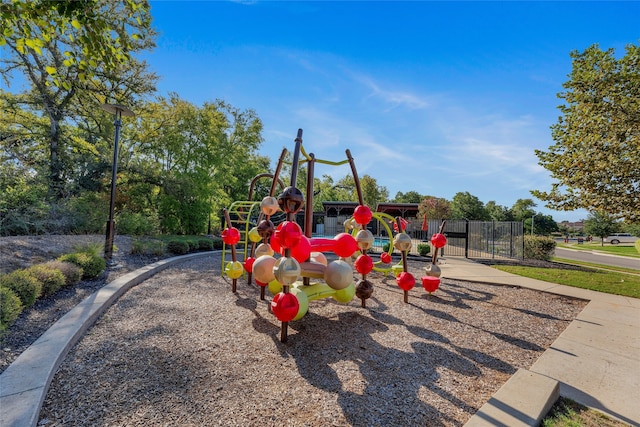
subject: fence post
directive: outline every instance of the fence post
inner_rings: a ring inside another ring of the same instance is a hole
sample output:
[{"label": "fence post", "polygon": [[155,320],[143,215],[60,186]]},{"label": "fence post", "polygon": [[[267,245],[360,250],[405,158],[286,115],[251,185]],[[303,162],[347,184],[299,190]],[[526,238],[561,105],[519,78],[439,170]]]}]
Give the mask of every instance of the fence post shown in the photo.
[{"label": "fence post", "polygon": [[469,220],[467,219],[465,219],[465,236],[466,234],[465,241],[465,258],[468,258],[469,244]]}]

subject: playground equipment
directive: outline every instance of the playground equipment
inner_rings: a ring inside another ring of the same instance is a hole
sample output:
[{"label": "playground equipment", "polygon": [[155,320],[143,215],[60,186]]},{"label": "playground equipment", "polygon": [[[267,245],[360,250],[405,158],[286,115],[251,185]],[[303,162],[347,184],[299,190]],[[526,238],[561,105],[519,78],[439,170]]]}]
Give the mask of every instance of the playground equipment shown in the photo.
[{"label": "playground equipment", "polygon": [[[345,150],[347,159],[339,162],[316,159],[313,153],[307,154],[302,146],[302,128],[296,137],[289,185],[277,197],[273,196],[278,182],[283,187],[278,177],[286,154],[286,149],[281,153],[274,175],[267,175],[273,179],[269,194],[260,202],[237,202],[223,212],[227,226],[223,232],[223,271],[232,281],[232,292],[236,291],[237,279],[246,272],[250,283],[252,275],[261,290],[261,300],[265,297],[265,287],[274,295],[271,304],[271,310],[281,323],[281,342],[287,342],[288,322],[302,318],[308,311],[310,301],[330,297],[341,303],[347,303],[357,296],[361,301],[362,307],[366,307],[366,301],[373,294],[373,285],[366,277],[373,270],[387,273],[393,270],[398,285],[404,292],[404,301],[408,303],[408,291],[414,287],[415,279],[407,268],[407,254],[411,247],[411,238],[405,233],[406,221],[399,217],[395,218],[383,213],[372,213],[370,208],[365,205],[354,161],[349,150]],[[345,231],[332,238],[312,238],[314,167],[316,162],[332,165],[350,164],[359,201],[352,218],[345,222]],[[386,221],[394,224],[393,247],[382,253],[380,261],[374,262],[367,251],[373,247],[374,236],[366,227],[373,218],[379,221],[384,225],[389,236],[393,235]],[[307,162],[307,179],[306,198],[296,186],[299,165]],[[391,266],[391,254],[394,248],[402,253],[402,264]],[[304,229],[295,220],[295,215],[305,207]],[[242,241],[244,263],[239,261],[235,246]],[[276,225],[271,219],[281,211],[286,216]],[[325,252],[333,252],[339,259],[328,262]],[[434,279],[426,279],[430,286],[428,290],[423,276],[423,286],[430,293]],[[440,233],[436,243],[446,245],[446,238]],[[226,261],[226,246],[231,248],[231,262]],[[362,277],[354,284],[354,268]],[[424,276],[436,278],[439,286],[439,270],[436,276]]]}]

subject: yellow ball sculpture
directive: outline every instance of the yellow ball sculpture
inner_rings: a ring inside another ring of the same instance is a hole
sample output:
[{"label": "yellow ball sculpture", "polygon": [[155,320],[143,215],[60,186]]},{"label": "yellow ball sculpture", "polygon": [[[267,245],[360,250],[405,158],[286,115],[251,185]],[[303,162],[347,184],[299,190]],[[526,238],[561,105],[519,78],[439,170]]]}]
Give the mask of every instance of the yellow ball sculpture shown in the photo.
[{"label": "yellow ball sculpture", "polygon": [[244,270],[242,263],[238,261],[234,261],[236,262],[229,262],[225,267],[225,272],[228,277],[232,279],[236,279],[238,278],[243,274]]},{"label": "yellow ball sculpture", "polygon": [[257,227],[253,227],[249,232],[249,238],[251,242],[256,243],[257,243],[263,240],[259,233]]}]

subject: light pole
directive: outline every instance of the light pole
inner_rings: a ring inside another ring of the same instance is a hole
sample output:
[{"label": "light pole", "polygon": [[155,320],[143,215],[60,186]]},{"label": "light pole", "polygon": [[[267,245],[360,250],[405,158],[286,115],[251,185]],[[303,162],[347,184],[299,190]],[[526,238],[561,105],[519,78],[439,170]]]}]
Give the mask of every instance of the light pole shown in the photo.
[{"label": "light pole", "polygon": [[531,229],[531,234],[533,237],[534,231],[534,217],[536,216],[532,216]]},{"label": "light pole", "polygon": [[112,263],[114,232],[114,215],[115,197],[117,170],[118,154],[119,151],[118,146],[121,124],[121,116],[132,117],[136,115],[133,112],[124,106],[117,104],[102,104],[101,108],[106,111],[114,114],[115,137],[114,148],[114,152],[112,166],[112,173],[110,199],[109,219],[106,224],[106,237],[104,251],[104,257],[107,264],[111,265]]}]

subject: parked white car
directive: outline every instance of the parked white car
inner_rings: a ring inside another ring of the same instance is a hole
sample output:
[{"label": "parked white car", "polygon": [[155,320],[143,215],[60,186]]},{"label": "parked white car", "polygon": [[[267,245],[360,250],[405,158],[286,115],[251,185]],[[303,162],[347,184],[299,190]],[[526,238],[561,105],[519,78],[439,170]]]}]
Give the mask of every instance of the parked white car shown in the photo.
[{"label": "parked white car", "polygon": [[610,235],[608,237],[604,238],[604,242],[606,243],[610,243],[614,245],[621,243],[635,243],[638,239],[638,237],[636,237],[628,233],[618,233]]}]

